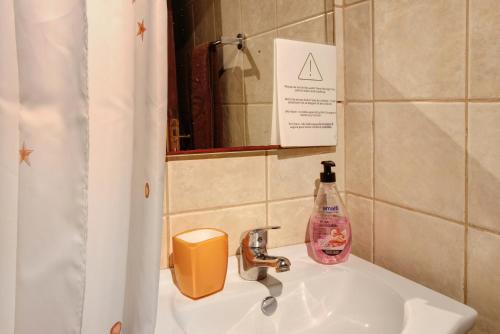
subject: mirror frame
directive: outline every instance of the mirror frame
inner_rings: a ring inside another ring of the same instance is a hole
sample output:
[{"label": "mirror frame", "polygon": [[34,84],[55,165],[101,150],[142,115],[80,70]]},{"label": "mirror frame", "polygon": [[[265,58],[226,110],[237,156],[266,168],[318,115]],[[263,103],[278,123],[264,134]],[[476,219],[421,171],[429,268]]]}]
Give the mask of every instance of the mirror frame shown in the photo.
[{"label": "mirror frame", "polygon": [[233,152],[256,151],[270,150],[283,148],[279,145],[269,145],[265,146],[246,146],[230,147],[220,148],[198,149],[192,150],[166,151],[166,157],[173,156],[183,155],[200,154],[218,153]]}]

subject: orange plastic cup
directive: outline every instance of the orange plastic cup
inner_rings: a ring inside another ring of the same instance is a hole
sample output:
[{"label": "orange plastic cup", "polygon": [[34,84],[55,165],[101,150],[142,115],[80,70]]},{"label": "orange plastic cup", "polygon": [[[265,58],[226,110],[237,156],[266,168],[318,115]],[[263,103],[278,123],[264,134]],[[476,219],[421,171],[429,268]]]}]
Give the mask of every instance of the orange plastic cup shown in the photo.
[{"label": "orange plastic cup", "polygon": [[185,295],[193,299],[198,299],[215,293],[223,289],[227,272],[228,254],[228,237],[225,232],[217,229],[209,228],[195,229],[183,232],[178,234],[173,237],[173,259],[174,273],[177,285],[180,291]]}]

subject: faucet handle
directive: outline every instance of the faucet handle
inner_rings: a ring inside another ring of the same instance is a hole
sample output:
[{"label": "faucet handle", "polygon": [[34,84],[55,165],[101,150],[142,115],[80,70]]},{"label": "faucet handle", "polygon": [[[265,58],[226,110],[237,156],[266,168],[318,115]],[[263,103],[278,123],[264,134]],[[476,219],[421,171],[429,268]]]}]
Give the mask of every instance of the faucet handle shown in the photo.
[{"label": "faucet handle", "polygon": [[267,244],[267,230],[281,229],[281,226],[268,226],[266,227],[258,228],[247,231],[243,233],[242,243],[246,244],[247,247],[256,248],[265,248]]}]

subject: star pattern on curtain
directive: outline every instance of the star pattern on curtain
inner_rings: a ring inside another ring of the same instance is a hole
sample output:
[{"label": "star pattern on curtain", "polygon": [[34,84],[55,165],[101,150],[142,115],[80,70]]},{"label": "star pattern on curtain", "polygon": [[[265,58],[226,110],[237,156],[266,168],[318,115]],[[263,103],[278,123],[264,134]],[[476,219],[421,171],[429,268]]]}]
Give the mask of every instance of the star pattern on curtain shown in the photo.
[{"label": "star pattern on curtain", "polygon": [[122,327],[122,323],[120,322],[116,322],[112,327],[110,330],[110,334],[120,334],[121,332]]},{"label": "star pattern on curtain", "polygon": [[21,164],[24,162],[29,166],[31,166],[31,163],[29,159],[30,154],[34,151],[34,150],[26,148],[25,144],[23,141],[22,147],[19,151],[19,164]]},{"label": "star pattern on curtain", "polygon": [[144,40],[144,35],[147,29],[146,28],[144,22],[144,20],[141,21],[143,22],[137,22],[138,27],[138,31],[136,36],[140,36],[142,41]]}]

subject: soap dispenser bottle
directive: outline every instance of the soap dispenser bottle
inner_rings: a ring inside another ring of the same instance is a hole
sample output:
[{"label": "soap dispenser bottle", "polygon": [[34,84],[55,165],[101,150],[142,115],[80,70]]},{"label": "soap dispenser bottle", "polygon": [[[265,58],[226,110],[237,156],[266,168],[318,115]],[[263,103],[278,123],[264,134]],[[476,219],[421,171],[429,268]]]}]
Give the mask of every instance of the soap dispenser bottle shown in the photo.
[{"label": "soap dispenser bottle", "polygon": [[320,175],[320,183],[313,210],[309,223],[309,237],[310,241],[308,245],[309,255],[315,260],[323,264],[332,264],[341,263],[347,260],[351,249],[351,230],[350,223],[343,204],[335,184],[336,179],[335,174],[332,169],[336,164],[332,161],[322,161],[324,170]]}]

